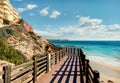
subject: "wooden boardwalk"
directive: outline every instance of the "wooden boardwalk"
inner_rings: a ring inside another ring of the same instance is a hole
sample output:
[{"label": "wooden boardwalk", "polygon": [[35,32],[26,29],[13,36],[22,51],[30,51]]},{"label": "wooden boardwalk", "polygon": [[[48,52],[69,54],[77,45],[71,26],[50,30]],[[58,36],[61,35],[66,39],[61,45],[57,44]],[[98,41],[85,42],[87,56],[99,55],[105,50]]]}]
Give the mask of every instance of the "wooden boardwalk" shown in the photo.
[{"label": "wooden boardwalk", "polygon": [[92,69],[89,63],[89,61],[86,57],[82,50],[80,48],[70,47],[62,47],[64,48],[60,50],[53,53],[46,53],[42,55],[34,56],[33,59],[23,64],[13,67],[13,68],[9,65],[5,66],[1,72],[0,70],[0,77],[1,75],[0,82],[1,83],[100,83],[99,78],[99,72],[95,70]]},{"label": "wooden boardwalk", "polygon": [[63,57],[65,58],[58,63],[58,64],[53,67],[51,71],[41,76],[37,81],[37,83],[42,83],[40,82],[45,83],[84,83],[84,78],[83,80],[84,76],[82,70],[81,62],[79,57],[75,55],[69,55],[65,57]]}]

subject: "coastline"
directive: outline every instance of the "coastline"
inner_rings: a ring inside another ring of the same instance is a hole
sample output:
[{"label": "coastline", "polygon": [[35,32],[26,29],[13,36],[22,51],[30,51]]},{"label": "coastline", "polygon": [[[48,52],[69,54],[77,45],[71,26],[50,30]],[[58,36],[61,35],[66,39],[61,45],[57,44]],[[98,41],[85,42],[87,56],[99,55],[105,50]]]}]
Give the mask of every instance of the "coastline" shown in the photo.
[{"label": "coastline", "polygon": [[109,79],[110,80],[114,82],[112,83],[120,83],[120,78],[119,80],[120,76],[120,67],[115,66],[108,64],[104,63],[91,60],[90,59],[90,63],[92,67],[94,70],[98,70],[100,73],[100,81],[104,81],[101,83],[107,83]]}]

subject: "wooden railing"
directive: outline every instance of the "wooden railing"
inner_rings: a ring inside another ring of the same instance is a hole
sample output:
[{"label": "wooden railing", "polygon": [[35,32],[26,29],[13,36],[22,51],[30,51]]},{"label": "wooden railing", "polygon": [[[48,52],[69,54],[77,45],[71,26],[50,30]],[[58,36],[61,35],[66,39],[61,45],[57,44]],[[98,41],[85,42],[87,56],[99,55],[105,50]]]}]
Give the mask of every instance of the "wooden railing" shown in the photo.
[{"label": "wooden railing", "polygon": [[33,57],[33,60],[30,61],[20,65],[13,67],[13,68],[10,66],[9,65],[4,67],[3,69],[4,70],[0,72],[0,75],[2,79],[0,79],[0,83],[31,83],[29,82],[35,83],[37,79],[40,76],[45,73],[51,70],[51,68],[61,60],[65,55],[78,56],[79,56],[81,67],[80,65],[81,71],[80,73],[84,76],[82,77],[85,77],[85,79],[83,83],[100,83],[99,80],[99,72],[95,70],[92,69],[89,63],[89,62],[88,58],[87,60],[85,54],[83,52],[80,48],[72,47],[64,47],[63,49],[56,52],[50,54],[50,53],[45,54]]},{"label": "wooden railing", "polygon": [[79,56],[81,63],[82,74],[84,74],[81,76],[85,77],[85,79],[83,83],[100,83],[100,82],[99,78],[100,80],[99,72],[97,70],[93,70],[90,65],[89,62],[88,58],[87,60],[85,54],[83,52],[80,48],[72,47],[67,47],[66,46],[65,51],[67,54],[68,55],[72,55],[70,54]]},{"label": "wooden railing", "polygon": [[62,50],[61,50],[51,54],[45,54],[33,57],[33,60],[30,61],[20,65],[16,66],[12,68],[11,67],[10,65],[3,67],[3,71],[0,72],[0,77],[1,75],[2,79],[0,79],[0,83],[31,83],[29,82],[35,83],[38,77],[47,72],[51,70],[51,67],[58,63],[65,55],[64,51],[65,53],[64,49]]}]

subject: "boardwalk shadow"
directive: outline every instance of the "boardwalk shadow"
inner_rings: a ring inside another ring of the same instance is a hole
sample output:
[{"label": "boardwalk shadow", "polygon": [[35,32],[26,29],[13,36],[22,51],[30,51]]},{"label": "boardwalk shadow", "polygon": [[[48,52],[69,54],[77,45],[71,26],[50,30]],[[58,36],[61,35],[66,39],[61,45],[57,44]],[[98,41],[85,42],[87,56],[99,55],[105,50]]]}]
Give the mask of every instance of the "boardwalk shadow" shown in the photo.
[{"label": "boardwalk shadow", "polygon": [[60,68],[58,71],[57,70],[55,74],[52,74],[53,78],[51,79],[50,83],[56,83],[54,82],[58,83],[62,83],[63,78],[64,79],[64,83],[77,83],[77,80],[79,80],[79,83],[84,83],[83,79],[82,68],[80,60],[80,57],[76,56],[68,56],[68,57],[64,63],[63,62],[63,66],[62,64]]}]

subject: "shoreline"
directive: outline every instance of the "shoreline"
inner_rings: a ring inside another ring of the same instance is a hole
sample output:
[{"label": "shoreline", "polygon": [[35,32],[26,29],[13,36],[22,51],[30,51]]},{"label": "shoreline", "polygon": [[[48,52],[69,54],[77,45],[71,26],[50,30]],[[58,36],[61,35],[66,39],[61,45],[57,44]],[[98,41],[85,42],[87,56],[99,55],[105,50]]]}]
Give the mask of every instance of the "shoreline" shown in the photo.
[{"label": "shoreline", "polygon": [[91,66],[94,70],[98,70],[100,74],[100,81],[105,81],[101,83],[107,83],[108,79],[109,80],[113,81],[113,83],[120,83],[120,78],[119,80],[120,76],[120,67],[115,66],[101,62],[93,61],[95,60],[90,60],[90,64]]}]

